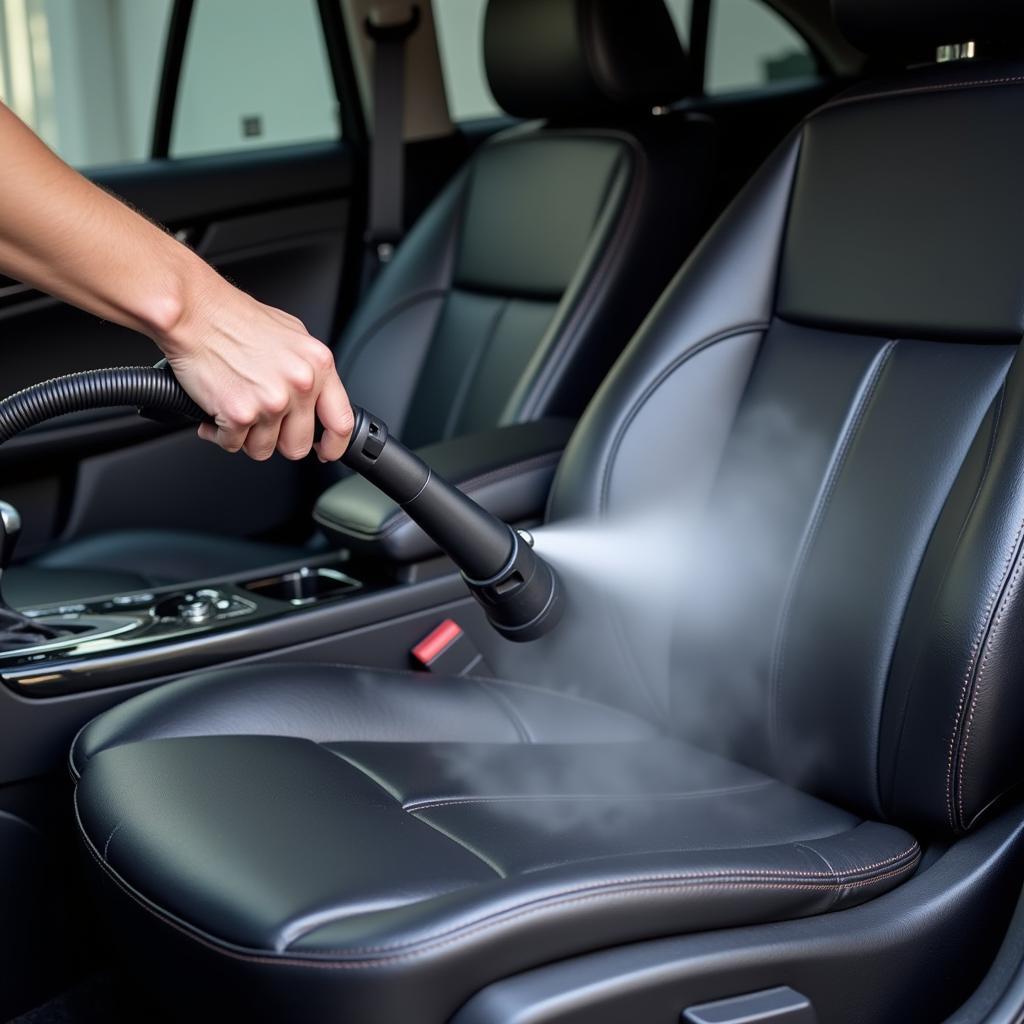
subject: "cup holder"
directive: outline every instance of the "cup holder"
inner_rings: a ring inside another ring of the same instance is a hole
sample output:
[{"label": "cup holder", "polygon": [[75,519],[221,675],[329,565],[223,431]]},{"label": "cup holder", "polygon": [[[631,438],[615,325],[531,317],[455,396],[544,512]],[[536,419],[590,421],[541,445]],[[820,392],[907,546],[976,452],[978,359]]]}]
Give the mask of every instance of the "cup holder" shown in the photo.
[{"label": "cup holder", "polygon": [[244,589],[261,596],[300,607],[343,596],[361,587],[360,582],[337,570],[326,568],[311,569],[304,567],[299,570],[276,576],[250,581],[243,584]]}]

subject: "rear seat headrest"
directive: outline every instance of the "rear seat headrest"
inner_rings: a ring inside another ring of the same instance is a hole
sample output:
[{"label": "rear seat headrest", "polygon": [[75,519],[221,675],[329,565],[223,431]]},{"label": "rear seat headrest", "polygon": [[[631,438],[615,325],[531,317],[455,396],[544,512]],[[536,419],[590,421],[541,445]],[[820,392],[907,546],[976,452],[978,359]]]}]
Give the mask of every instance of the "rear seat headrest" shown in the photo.
[{"label": "rear seat headrest", "polygon": [[690,67],[669,12],[660,0],[490,0],[485,19],[484,50],[487,76],[497,103],[511,116],[575,121],[634,113],[676,101],[687,93],[690,83]]}]

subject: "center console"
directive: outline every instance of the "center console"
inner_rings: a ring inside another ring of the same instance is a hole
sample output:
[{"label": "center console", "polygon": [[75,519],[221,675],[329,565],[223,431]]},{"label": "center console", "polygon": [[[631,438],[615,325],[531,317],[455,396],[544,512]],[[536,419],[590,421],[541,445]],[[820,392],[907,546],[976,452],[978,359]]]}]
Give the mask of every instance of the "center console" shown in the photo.
[{"label": "center console", "polygon": [[[447,619],[453,619],[489,665],[500,663],[501,638],[453,564],[399,506],[356,475],[329,487],[317,504],[315,518],[334,545],[333,551],[309,554],[295,561],[160,587],[138,588],[131,573],[20,567],[18,579],[3,578],[17,538],[17,512],[0,502],[0,598],[6,582],[18,610],[0,607],[0,780],[7,782],[44,775],[60,763],[76,731],[98,713],[130,697],[188,673],[247,663],[257,673],[263,663],[340,663],[394,670],[417,668],[413,649]],[[432,467],[504,521],[529,528],[542,519],[548,490],[571,424],[560,420],[507,426],[421,450]],[[35,572],[52,574],[33,582]]]},{"label": "center console", "polygon": [[32,623],[46,628],[51,637],[0,651],[0,681],[26,697],[51,697],[133,681],[155,672],[164,675],[292,646],[463,597],[466,592],[452,566],[442,561],[411,567],[351,563],[346,555],[333,554],[248,575],[24,608],[20,612]]}]

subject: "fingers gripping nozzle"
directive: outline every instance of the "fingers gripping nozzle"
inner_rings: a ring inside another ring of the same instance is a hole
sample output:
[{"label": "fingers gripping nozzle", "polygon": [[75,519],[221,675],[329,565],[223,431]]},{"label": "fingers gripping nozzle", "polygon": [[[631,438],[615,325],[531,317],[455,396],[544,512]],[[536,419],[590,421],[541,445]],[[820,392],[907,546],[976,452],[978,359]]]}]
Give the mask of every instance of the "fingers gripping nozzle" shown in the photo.
[{"label": "fingers gripping nozzle", "polygon": [[531,539],[490,514],[445,480],[433,474],[422,460],[389,435],[384,422],[355,406],[355,425],[349,447],[342,461],[389,496],[415,521],[460,568],[463,578],[494,628],[506,638],[516,641],[531,641],[545,634],[557,624],[562,610],[561,588],[556,572],[533,550]]}]

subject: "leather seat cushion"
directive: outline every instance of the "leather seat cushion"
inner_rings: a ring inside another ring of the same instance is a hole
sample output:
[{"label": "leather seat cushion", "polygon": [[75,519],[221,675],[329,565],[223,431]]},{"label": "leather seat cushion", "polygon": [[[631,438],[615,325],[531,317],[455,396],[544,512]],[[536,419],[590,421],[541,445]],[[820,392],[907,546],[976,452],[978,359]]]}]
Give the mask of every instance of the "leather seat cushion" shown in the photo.
[{"label": "leather seat cushion", "polygon": [[397,958],[414,960],[421,968],[408,981],[441,1017],[479,985],[509,972],[588,949],[668,934],[796,917],[853,905],[886,891],[912,872],[920,856],[916,841],[898,828],[861,819],[742,766],[669,737],[638,717],[596,703],[519,684],[318,666],[233,669],[191,678],[132,699],[85,728],[72,749],[72,769],[80,778],[76,805],[88,848],[112,880],[153,923],[161,921],[232,963],[286,968],[334,966],[331,983],[339,1008],[352,1006],[348,985],[370,986],[378,1010],[391,997],[385,979]]}]

